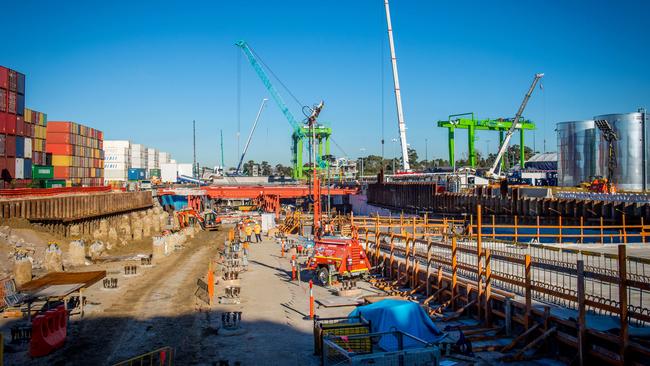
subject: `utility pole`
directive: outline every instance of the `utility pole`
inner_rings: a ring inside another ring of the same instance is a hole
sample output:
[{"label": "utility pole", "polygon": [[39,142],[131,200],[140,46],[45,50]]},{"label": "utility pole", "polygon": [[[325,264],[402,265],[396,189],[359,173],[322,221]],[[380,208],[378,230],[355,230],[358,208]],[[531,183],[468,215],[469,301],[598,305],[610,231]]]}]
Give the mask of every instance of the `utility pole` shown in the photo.
[{"label": "utility pole", "polygon": [[225,176],[225,165],[224,158],[223,139],[223,130],[220,130],[220,134],[221,150],[221,162],[222,170]]},{"label": "utility pole", "polygon": [[427,163],[428,165],[428,140],[429,139],[425,138],[425,160]]},{"label": "utility pole", "polygon": [[195,124],[195,120],[193,120],[193,178],[197,178],[198,173],[196,163],[197,165],[196,156],[196,145]]}]

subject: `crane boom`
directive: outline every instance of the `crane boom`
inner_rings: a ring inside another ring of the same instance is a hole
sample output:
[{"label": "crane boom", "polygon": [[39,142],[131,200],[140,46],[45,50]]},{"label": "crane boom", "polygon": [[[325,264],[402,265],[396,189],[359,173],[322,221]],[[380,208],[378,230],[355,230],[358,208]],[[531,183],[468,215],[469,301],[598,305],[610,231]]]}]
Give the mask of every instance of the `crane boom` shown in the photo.
[{"label": "crane boom", "polygon": [[496,170],[499,165],[500,161],[505,153],[508,146],[510,140],[516,129],[518,125],[519,120],[538,82],[544,75],[543,73],[539,73],[535,75],[534,79],[519,108],[516,114],[513,122],[510,128],[507,132],[505,137],[501,145],[495,160],[489,170],[486,174],[488,178],[492,178],[497,177]]},{"label": "crane boom", "polygon": [[270,79],[258,61],[256,57],[248,45],[246,41],[241,40],[236,42],[236,46],[240,47],[242,51],[247,57],[249,62],[254,69],[275,102],[290,124],[294,131],[293,131],[299,138],[303,138],[304,134],[301,130],[301,126],[290,111],[280,95],[271,82]]},{"label": "crane boom", "polygon": [[245,155],[250,144],[253,134],[255,130],[260,117],[261,113],[264,108],[266,103],[269,100],[266,98],[264,98],[260,107],[257,114],[256,118],[249,134],[243,151],[236,169],[235,174],[239,174],[241,169],[242,164],[245,157]]},{"label": "crane boom", "polygon": [[389,43],[391,55],[395,95],[398,119],[398,125],[402,157],[402,167],[405,172],[410,170],[406,137],[406,128],[403,113],[400,87],[398,74],[397,63],[392,30],[392,25],[388,0],[384,0],[387,23]]}]

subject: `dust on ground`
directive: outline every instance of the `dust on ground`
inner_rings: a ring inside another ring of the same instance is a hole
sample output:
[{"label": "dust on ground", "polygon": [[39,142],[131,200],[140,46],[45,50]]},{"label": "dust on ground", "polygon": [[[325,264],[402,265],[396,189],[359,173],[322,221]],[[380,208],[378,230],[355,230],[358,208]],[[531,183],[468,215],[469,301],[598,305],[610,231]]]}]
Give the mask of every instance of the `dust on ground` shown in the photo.
[{"label": "dust on ground", "polygon": [[[73,271],[107,270],[107,278],[118,278],[118,288],[113,290],[104,289],[101,281],[83,292],[87,302],[84,316],[76,315],[71,316],[65,347],[44,358],[30,359],[27,353],[27,345],[10,345],[5,350],[7,364],[62,365],[98,365],[111,364],[140,353],[146,352],[163,345],[174,345],[179,351],[179,357],[187,359],[192,353],[192,344],[198,344],[203,331],[201,323],[205,321],[206,313],[197,311],[197,299],[194,295],[197,279],[206,276],[209,261],[223,245],[225,230],[215,232],[199,231],[194,238],[190,238],[172,254],[160,260],[150,267],[140,266],[140,262],[126,261],[111,261],[72,268]],[[115,249],[108,253],[109,257],[122,256],[149,255],[152,250],[152,240],[148,238]],[[135,276],[123,274],[123,266],[138,264],[138,271]],[[12,320],[0,320],[0,327],[8,338]]]}]

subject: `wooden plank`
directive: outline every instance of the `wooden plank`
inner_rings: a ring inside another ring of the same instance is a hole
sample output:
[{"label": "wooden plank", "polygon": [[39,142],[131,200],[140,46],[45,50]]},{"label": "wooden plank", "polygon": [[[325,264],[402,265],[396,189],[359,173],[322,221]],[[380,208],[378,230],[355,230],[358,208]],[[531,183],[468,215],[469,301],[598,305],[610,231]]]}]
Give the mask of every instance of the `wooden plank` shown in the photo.
[{"label": "wooden plank", "polygon": [[540,325],[539,323],[535,323],[532,327],[528,328],[525,332],[516,337],[511,343],[506,346],[502,348],[500,352],[504,353],[515,347],[519,342],[523,340],[530,334],[537,329]]},{"label": "wooden plank", "polygon": [[88,287],[102,279],[106,276],[106,271],[91,271],[87,272],[51,272],[42,277],[36,279],[28,282],[19,287],[19,290],[23,292],[33,292],[47,286],[56,285],[62,285],[83,283],[84,287]]},{"label": "wooden plank", "polygon": [[557,329],[556,327],[552,327],[530,343],[528,344],[517,353],[514,357],[515,360],[520,360],[525,352],[530,349],[534,347],[538,344],[547,339],[550,335],[554,333]]}]

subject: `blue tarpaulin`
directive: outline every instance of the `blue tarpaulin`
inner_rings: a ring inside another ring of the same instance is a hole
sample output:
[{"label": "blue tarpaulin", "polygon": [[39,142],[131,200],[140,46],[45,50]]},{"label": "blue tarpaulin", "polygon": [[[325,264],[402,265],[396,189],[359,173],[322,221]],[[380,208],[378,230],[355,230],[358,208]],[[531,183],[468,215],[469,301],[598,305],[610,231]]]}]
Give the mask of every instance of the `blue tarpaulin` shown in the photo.
[{"label": "blue tarpaulin", "polygon": [[[367,320],[371,322],[371,331],[374,333],[398,330],[430,343],[438,341],[445,335],[438,330],[430,318],[418,303],[404,300],[386,299],[373,304],[358,307],[349,314],[349,317],[362,315]],[[398,349],[397,344],[397,340],[393,337],[382,337],[379,343],[380,347],[387,351],[393,351]],[[404,348],[422,347],[422,344],[405,336],[404,341]]]},{"label": "blue tarpaulin", "polygon": [[188,206],[187,197],[188,196],[172,195],[165,195],[161,196],[161,201],[162,206],[169,205],[173,206],[174,210],[177,211],[187,207]]}]

